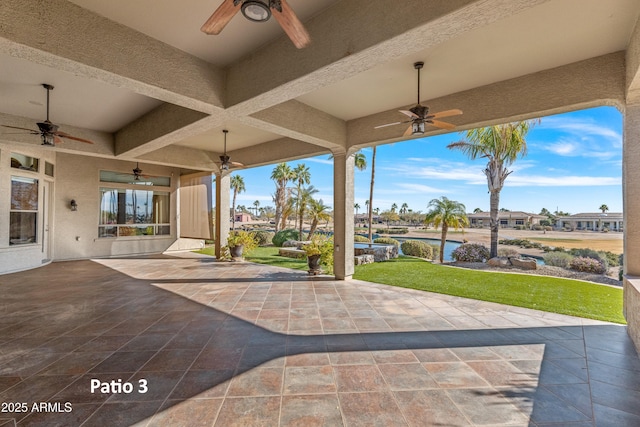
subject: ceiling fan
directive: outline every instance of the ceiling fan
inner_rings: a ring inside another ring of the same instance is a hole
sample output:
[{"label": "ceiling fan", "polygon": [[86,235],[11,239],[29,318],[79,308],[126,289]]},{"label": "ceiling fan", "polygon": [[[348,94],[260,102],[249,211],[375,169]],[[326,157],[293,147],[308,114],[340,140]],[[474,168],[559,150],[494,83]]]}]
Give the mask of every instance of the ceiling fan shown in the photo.
[{"label": "ceiling fan", "polygon": [[406,123],[411,123],[403,135],[404,136],[424,134],[426,125],[430,125],[442,129],[451,130],[455,128],[455,125],[438,120],[440,118],[463,114],[460,109],[453,109],[431,114],[429,114],[429,107],[420,104],[420,70],[424,67],[424,62],[416,62],[413,67],[418,71],[417,80],[417,105],[408,110],[398,110],[402,113],[409,116],[410,120],[401,122],[397,122],[376,126],[375,129]]},{"label": "ceiling fan", "polygon": [[6,125],[2,125],[3,127],[27,131],[34,135],[40,135],[42,140],[42,145],[53,146],[58,143],[63,142],[62,138],[93,144],[92,141],[70,135],[64,132],[58,130],[59,126],[52,123],[49,119],[49,105],[50,91],[54,89],[54,86],[44,83],[42,85],[47,91],[47,102],[46,111],[47,117],[44,122],[38,122],[37,125],[39,129],[38,131],[26,128]]},{"label": "ceiling fan", "polygon": [[201,31],[210,35],[215,35],[219,34],[240,9],[247,19],[256,22],[265,22],[273,15],[293,43],[298,49],[306,47],[311,41],[308,33],[303,25],[289,5],[286,0],[225,0],[202,26]]},{"label": "ceiling fan", "polygon": [[139,162],[136,162],[136,166],[132,171],[134,176],[134,180],[138,181],[142,177],[147,177],[141,173],[143,172],[139,167]]},{"label": "ceiling fan", "polygon": [[223,131],[224,135],[224,150],[223,155],[219,156],[220,160],[220,167],[221,171],[228,171],[232,167],[244,167],[244,164],[238,162],[234,162],[230,161],[230,157],[227,154],[227,138],[228,130],[224,129]]}]

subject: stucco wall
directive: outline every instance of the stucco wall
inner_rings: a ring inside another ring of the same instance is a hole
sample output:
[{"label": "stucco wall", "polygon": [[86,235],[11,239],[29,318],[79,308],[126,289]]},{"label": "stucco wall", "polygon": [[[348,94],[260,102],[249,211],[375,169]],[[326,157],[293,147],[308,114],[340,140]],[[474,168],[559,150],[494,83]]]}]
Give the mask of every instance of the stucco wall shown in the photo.
[{"label": "stucco wall", "polygon": [[[128,173],[136,166],[134,162],[79,156],[58,152],[57,163],[55,209],[55,222],[53,236],[55,260],[64,260],[160,252],[166,250],[176,239],[176,190],[179,184],[179,170],[171,168],[149,165],[140,165],[144,172],[153,175],[172,176],[170,193],[171,205],[171,234],[167,236],[152,236],[112,238],[98,238],[99,203],[100,193],[99,170],[107,170]],[[70,199],[76,200],[79,209],[74,212],[69,209]]]}]

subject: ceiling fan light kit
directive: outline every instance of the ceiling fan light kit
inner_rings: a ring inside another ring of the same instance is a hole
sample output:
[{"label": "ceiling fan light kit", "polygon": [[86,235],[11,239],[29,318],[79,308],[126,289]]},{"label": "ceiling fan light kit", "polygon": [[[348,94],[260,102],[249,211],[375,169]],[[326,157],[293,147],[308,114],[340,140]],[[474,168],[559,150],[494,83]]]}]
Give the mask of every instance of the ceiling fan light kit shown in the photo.
[{"label": "ceiling fan light kit", "polygon": [[247,0],[242,4],[241,9],[243,16],[247,19],[254,22],[264,22],[268,21],[271,16],[270,6],[259,0]]}]

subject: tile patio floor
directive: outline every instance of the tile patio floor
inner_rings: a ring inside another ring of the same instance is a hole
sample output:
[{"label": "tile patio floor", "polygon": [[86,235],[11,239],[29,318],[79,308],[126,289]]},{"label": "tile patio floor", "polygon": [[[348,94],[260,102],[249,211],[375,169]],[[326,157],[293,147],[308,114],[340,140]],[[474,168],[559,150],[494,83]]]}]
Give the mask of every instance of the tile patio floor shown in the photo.
[{"label": "tile patio floor", "polygon": [[[27,402],[28,412],[0,412],[0,425],[53,426],[311,426],[640,426],[640,362],[623,326],[357,281],[335,281],[320,277],[308,278],[306,273],[246,263],[222,263],[185,254],[172,257],[164,256],[61,262],[30,271],[0,276],[0,402]],[[91,379],[130,381],[134,387],[132,394],[90,393]],[[33,402],[71,403],[72,412],[33,412]],[[147,380],[148,392],[139,394],[140,379]]]}]

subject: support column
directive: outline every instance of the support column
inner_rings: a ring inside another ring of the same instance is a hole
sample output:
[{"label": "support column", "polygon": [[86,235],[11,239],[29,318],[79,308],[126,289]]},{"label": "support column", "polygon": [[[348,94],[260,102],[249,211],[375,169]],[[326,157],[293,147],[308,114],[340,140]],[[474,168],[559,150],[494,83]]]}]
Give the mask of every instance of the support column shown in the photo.
[{"label": "support column", "polygon": [[341,153],[339,154],[333,153],[334,167],[334,274],[337,280],[341,280],[350,279],[354,271],[354,153],[348,155]]},{"label": "support column", "polygon": [[221,248],[226,245],[227,240],[229,233],[230,203],[230,174],[226,174],[216,173],[216,177],[215,186],[216,190],[215,199],[216,203],[215,212],[215,254],[218,259],[220,259],[221,253]]},{"label": "support column", "polygon": [[628,326],[628,332],[635,344],[636,348],[640,350],[640,170],[637,166],[640,162],[640,104],[627,105],[624,116],[623,143],[623,214],[624,236],[624,311]]}]

